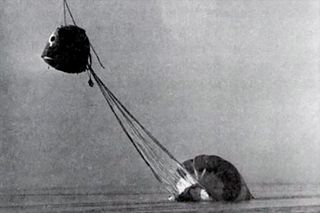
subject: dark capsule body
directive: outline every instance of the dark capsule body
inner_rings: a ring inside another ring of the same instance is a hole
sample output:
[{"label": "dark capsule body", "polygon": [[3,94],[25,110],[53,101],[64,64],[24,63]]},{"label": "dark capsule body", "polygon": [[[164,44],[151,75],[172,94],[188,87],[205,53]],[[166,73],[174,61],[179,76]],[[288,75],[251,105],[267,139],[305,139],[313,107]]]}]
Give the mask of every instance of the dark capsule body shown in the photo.
[{"label": "dark capsule body", "polygon": [[69,25],[65,26],[58,27],[55,31],[50,37],[41,56],[44,60],[48,64],[58,70],[68,73],[79,73],[84,72],[87,68],[89,58],[90,54],[90,45],[89,40],[85,32],[85,30],[77,26]]}]

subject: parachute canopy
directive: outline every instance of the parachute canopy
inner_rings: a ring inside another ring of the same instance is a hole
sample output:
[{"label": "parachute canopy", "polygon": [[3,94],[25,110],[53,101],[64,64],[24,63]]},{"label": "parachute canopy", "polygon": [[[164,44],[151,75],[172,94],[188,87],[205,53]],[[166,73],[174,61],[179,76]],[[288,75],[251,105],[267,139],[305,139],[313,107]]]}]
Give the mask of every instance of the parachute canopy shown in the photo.
[{"label": "parachute canopy", "polygon": [[[238,201],[249,200],[253,198],[243,178],[239,172],[234,165],[229,162],[218,156],[212,155],[199,155],[192,159],[187,160],[183,162],[184,168],[199,182],[200,186],[204,188],[210,197],[214,201]],[[199,198],[194,196],[194,190],[188,188],[176,198],[181,201],[198,199]]]}]

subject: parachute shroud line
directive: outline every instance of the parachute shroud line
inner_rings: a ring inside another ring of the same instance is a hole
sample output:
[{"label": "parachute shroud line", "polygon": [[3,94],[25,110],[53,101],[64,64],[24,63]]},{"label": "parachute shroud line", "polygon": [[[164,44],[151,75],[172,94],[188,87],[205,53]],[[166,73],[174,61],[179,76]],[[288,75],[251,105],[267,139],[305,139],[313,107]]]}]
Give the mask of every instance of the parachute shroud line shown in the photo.
[{"label": "parachute shroud line", "polygon": [[[90,70],[92,75],[106,100],[111,110],[114,114],[120,125],[127,136],[142,158],[151,170],[157,180],[164,184],[168,191],[176,195],[180,194],[185,188],[198,183],[198,181],[192,177],[186,169],[182,165],[150,132],[137,120],[115,96],[105,84],[101,80],[91,68]],[[179,186],[176,185],[179,181]],[[182,178],[185,181],[181,181]]]}]

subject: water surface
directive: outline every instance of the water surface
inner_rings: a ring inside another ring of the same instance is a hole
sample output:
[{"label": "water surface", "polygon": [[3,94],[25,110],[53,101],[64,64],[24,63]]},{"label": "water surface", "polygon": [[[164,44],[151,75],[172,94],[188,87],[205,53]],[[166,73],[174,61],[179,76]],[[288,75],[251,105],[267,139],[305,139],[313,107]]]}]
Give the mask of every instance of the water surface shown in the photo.
[{"label": "water surface", "polygon": [[251,184],[250,188],[256,199],[251,201],[232,203],[217,202],[183,203],[172,202],[167,200],[168,194],[161,192],[135,192],[131,190],[127,192],[123,190],[110,192],[107,188],[59,188],[16,190],[2,190],[0,197],[0,212],[60,212],[58,213],[66,212],[127,212],[320,212],[320,184]]}]

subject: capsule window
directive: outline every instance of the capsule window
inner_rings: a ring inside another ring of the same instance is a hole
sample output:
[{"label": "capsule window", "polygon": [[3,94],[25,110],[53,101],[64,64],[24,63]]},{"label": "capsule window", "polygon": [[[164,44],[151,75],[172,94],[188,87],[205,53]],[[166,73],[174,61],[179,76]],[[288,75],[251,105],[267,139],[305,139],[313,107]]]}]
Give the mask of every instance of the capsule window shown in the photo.
[{"label": "capsule window", "polygon": [[48,40],[50,47],[51,47],[56,40],[56,37],[54,33],[49,37],[49,42]]}]

